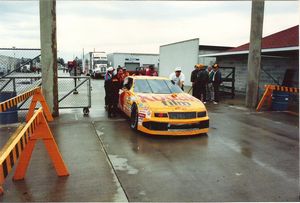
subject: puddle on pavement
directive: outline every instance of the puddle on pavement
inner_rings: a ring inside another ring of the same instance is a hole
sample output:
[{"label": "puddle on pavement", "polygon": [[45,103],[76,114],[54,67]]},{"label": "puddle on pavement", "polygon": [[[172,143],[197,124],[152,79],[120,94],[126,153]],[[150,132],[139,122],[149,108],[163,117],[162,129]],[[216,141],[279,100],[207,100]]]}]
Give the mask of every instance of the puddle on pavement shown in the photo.
[{"label": "puddle on pavement", "polygon": [[128,164],[128,160],[124,158],[121,158],[116,155],[108,155],[109,158],[115,170],[124,171],[126,171],[128,174],[133,175],[138,173],[138,170],[137,169],[133,167]]},{"label": "puddle on pavement", "polygon": [[97,130],[96,131],[96,132],[99,137],[103,135],[104,133],[104,132]]}]

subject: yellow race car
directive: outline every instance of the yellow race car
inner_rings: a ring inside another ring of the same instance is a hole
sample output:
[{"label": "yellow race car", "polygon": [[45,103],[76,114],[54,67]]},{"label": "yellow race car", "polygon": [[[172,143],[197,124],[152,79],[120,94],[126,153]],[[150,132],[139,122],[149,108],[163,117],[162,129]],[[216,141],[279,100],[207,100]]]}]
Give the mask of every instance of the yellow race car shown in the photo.
[{"label": "yellow race car", "polygon": [[209,124],[209,119],[206,108],[202,102],[196,98],[184,92],[168,78],[161,77],[141,76],[128,76],[124,81],[122,90],[119,97],[119,107],[126,115],[130,117],[130,127],[148,134],[159,135],[170,135],[174,136],[187,135],[194,135],[208,132]]}]

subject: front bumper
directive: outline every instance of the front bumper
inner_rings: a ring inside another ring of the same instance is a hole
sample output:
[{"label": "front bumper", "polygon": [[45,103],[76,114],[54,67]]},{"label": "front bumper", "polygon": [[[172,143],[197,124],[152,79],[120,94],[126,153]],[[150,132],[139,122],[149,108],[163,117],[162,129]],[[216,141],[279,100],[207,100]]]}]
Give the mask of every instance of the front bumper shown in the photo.
[{"label": "front bumper", "polygon": [[138,126],[138,130],[139,130],[145,133],[155,135],[168,135],[175,136],[190,135],[194,135],[198,134],[207,133],[209,128],[209,118],[198,121],[186,122],[170,122],[172,121],[167,122],[153,121],[149,120],[145,120],[139,125]]}]

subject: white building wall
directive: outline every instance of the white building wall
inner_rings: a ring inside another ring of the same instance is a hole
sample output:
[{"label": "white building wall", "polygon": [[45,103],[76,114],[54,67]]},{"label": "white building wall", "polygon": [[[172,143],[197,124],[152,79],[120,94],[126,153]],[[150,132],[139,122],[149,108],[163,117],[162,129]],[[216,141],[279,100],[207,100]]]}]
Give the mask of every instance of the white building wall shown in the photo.
[{"label": "white building wall", "polygon": [[193,39],[175,43],[166,45],[160,46],[160,63],[159,76],[162,76],[169,77],[170,73],[172,73],[177,66],[181,67],[186,79],[185,84],[186,85],[191,86],[190,77],[196,63],[197,64],[198,63],[199,45],[199,39],[197,38],[198,39]]}]

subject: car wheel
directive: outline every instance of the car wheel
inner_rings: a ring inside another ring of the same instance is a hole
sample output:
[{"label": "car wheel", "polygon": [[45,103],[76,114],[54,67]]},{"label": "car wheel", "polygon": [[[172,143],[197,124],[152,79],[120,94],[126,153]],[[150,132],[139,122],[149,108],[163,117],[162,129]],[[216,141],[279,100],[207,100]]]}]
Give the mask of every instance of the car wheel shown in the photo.
[{"label": "car wheel", "polygon": [[133,104],[131,112],[130,125],[131,129],[137,130],[138,120],[138,110],[136,104]]}]

